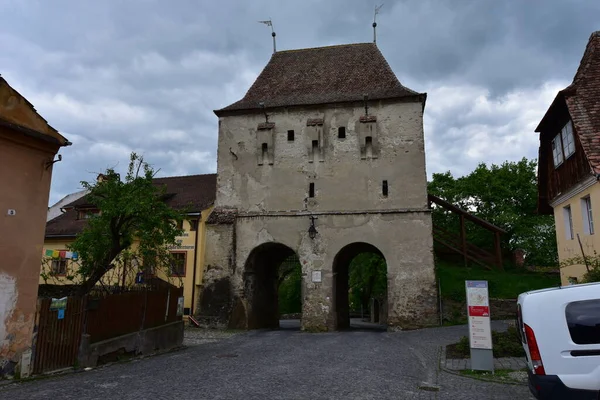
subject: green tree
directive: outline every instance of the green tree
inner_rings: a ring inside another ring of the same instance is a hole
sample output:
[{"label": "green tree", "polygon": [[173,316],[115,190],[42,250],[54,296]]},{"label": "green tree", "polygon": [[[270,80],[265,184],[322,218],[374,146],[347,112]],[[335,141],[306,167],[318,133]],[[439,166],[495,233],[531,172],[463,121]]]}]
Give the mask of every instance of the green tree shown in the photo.
[{"label": "green tree", "polygon": [[381,255],[373,253],[362,253],[355,257],[351,262],[349,268],[350,304],[351,309],[359,310],[361,305],[368,310],[370,299],[374,297],[380,297],[385,296],[387,283],[387,268],[385,260]]},{"label": "green tree", "polygon": [[[537,200],[538,194],[536,172],[536,161],[524,159],[517,162],[505,162],[501,165],[479,164],[473,172],[460,178],[454,178],[450,172],[433,175],[433,180],[427,184],[429,192],[503,229],[507,232],[503,237],[503,245],[505,249],[512,250],[519,248],[525,250],[527,263],[531,265],[556,266],[558,262],[553,215],[538,215],[537,210]],[[470,242],[484,248],[491,248],[493,244],[493,236],[481,227],[471,224],[467,225],[467,236]],[[433,211],[434,223],[450,231],[459,232],[459,221],[456,215],[439,208]]]},{"label": "green tree", "polygon": [[[92,183],[82,182],[83,187],[88,190],[87,201],[101,210],[99,214],[90,218],[83,231],[70,246],[70,250],[78,252],[80,260],[78,273],[82,279],[78,294],[86,294],[95,286],[97,282],[118,264],[133,258],[150,262],[157,267],[169,265],[170,257],[168,247],[175,244],[175,238],[183,232],[177,227],[183,219],[183,213],[169,207],[164,201],[166,190],[151,183],[155,172],[149,164],[144,161],[142,157],[132,152],[126,179],[121,181],[120,175],[113,169],[108,169],[103,175],[103,179]],[[138,246],[134,249],[130,248],[135,239]]]}]

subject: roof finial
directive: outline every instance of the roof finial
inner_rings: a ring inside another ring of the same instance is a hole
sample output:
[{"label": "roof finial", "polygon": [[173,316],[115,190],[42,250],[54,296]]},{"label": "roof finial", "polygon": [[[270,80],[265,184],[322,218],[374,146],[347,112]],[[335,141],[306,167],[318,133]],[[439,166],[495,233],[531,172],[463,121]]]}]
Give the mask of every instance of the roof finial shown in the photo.
[{"label": "roof finial", "polygon": [[376,38],[377,40],[376,33],[376,29],[377,25],[376,21],[376,17],[379,12],[379,10],[383,7],[384,3],[380,4],[382,5],[376,6],[375,5],[374,16],[374,20],[372,26],[373,26],[373,30],[374,38],[373,42],[376,43]]},{"label": "roof finial", "polygon": [[273,53],[277,52],[276,51],[276,34],[274,31],[273,24],[271,18],[269,20],[261,21],[257,21],[271,27],[272,31],[273,45]]}]

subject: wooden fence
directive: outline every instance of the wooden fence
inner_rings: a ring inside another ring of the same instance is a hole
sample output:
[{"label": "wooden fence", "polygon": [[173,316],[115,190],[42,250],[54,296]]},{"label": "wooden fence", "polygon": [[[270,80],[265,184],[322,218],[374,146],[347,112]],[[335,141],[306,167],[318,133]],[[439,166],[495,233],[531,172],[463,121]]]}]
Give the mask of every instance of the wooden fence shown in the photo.
[{"label": "wooden fence", "polygon": [[110,295],[102,298],[89,300],[86,325],[86,333],[90,335],[90,343],[94,343],[141,330],[151,328],[182,319],[177,314],[177,298],[183,295],[183,288],[169,289],[165,289],[150,291],[136,291]]},{"label": "wooden fence", "polygon": [[37,329],[37,336],[34,351],[33,373],[38,374],[43,372],[52,371],[67,367],[72,366],[77,358],[82,332],[85,315],[85,298],[77,297],[69,297],[61,319],[59,319],[59,310],[50,310],[51,299],[41,299],[39,303]]},{"label": "wooden fence", "polygon": [[77,359],[82,334],[86,333],[90,335],[90,344],[127,334],[181,320],[181,315],[177,315],[178,298],[183,295],[183,288],[135,291],[108,295],[101,297],[69,297],[59,320],[59,310],[50,310],[51,298],[41,299],[38,303],[37,328],[37,338],[34,349],[33,373],[38,374],[74,366]]}]

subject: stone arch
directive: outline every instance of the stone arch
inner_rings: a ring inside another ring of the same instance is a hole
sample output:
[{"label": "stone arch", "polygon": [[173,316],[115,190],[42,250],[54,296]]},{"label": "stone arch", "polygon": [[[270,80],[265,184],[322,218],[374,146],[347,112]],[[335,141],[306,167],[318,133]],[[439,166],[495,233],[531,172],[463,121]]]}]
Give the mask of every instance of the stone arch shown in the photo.
[{"label": "stone arch", "polygon": [[250,253],[244,265],[243,278],[243,295],[246,306],[244,311],[246,323],[236,324],[249,329],[279,329],[278,290],[278,271],[280,266],[287,258],[296,254],[293,249],[283,244],[275,242],[268,242],[255,247]]},{"label": "stone arch", "polygon": [[[351,261],[357,256],[362,253],[374,253],[380,255],[386,262],[387,268],[387,261],[382,251],[375,246],[365,242],[355,242],[346,245],[340,249],[334,258],[332,270],[334,278],[332,288],[333,288],[334,324],[334,329],[338,330],[342,329],[346,329],[350,327],[349,302],[349,269]],[[379,323],[385,323],[386,318],[381,318]],[[383,304],[381,308],[388,309]]]}]

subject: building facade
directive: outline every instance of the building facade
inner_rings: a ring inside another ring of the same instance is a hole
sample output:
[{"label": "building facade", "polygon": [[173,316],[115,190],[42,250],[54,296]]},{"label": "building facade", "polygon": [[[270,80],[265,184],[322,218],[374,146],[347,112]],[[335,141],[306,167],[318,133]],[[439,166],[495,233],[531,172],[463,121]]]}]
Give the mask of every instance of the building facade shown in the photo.
[{"label": "building facade", "polygon": [[[215,196],[216,174],[211,174],[174,177],[155,178],[153,182],[158,186],[164,186],[166,191],[165,196],[167,204],[176,209],[184,211],[188,214],[182,223],[183,235],[177,238],[177,244],[171,247],[170,251],[174,258],[173,263],[169,270],[160,267],[155,273],[156,277],[168,281],[172,284],[184,288],[184,315],[191,314],[199,296],[204,262],[205,222],[212,209]],[[75,284],[81,282],[77,273],[78,265],[78,255],[69,251],[69,246],[84,228],[88,218],[99,211],[84,196],[62,207],[64,212],[47,223],[42,258],[42,273],[39,278],[39,284]],[[118,266],[106,274],[101,281],[105,285],[134,285],[138,273],[141,269],[136,265]],[[135,241],[131,247],[136,247]]]},{"label": "building facade", "polygon": [[277,268],[285,258],[296,255],[302,266],[302,329],[312,331],[335,330],[349,326],[348,288],[348,268],[351,260],[363,251],[382,254],[387,264],[387,324],[390,329],[405,329],[425,326],[437,322],[437,300],[432,245],[432,222],[427,199],[423,125],[423,114],[426,96],[402,86],[374,43],[276,52],[242,100],[215,112],[219,118],[218,176],[215,208],[208,220],[203,292],[197,316],[207,324],[249,329],[278,327],[277,296]]},{"label": "building facade", "polygon": [[42,249],[45,223],[54,158],[60,147],[71,144],[43,119],[29,102],[0,77],[0,183],[3,188],[0,195],[0,250],[4,255],[0,264],[0,375],[13,373],[16,366],[21,364],[22,374],[26,375],[31,352],[32,339],[37,300],[38,281],[37,277],[40,271],[39,256]]},{"label": "building facade", "polygon": [[588,257],[600,252],[600,240],[594,224],[594,218],[600,215],[600,136],[600,31],[592,34],[572,84],[558,93],[552,104],[536,129],[540,138],[538,177],[539,191],[539,209],[541,213],[554,214],[559,259],[561,263],[561,283],[565,285],[580,282],[587,270],[584,263],[574,262],[576,258]]}]

